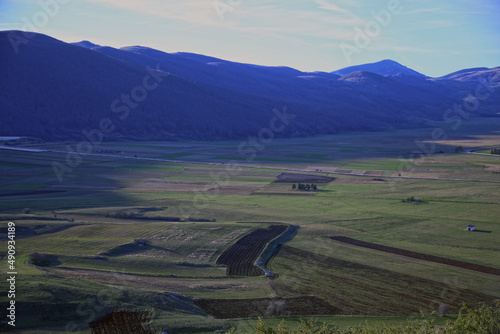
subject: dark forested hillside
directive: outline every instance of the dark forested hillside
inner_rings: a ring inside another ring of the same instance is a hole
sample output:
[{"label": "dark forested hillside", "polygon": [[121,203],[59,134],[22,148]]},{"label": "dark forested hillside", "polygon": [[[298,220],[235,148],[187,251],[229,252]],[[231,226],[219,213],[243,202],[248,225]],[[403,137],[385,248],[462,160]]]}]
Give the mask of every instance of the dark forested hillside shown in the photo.
[{"label": "dark forested hillside", "polygon": [[[68,44],[44,35],[34,34],[27,39],[22,32],[4,31],[0,33],[0,134],[37,137],[49,140],[78,139],[84,136],[83,132],[98,128],[103,119],[111,119],[114,128],[105,135],[108,140],[122,138],[138,140],[217,139],[240,138],[258,134],[275,116],[273,109],[281,110],[285,107],[295,117],[282,131],[274,132],[275,136],[303,136],[355,130],[378,130],[419,126],[431,120],[442,120],[444,112],[456,103],[477,100],[477,86],[486,80],[488,87],[500,85],[500,69],[474,69],[448,77],[437,79],[399,74],[394,76],[382,76],[366,71],[357,71],[341,76],[323,72],[305,73],[286,67],[268,67],[237,63],[189,53],[170,54],[144,47],[130,47],[119,49],[99,46],[88,42]],[[490,89],[488,98],[482,99],[471,115],[497,115],[500,102],[500,89]]]}]

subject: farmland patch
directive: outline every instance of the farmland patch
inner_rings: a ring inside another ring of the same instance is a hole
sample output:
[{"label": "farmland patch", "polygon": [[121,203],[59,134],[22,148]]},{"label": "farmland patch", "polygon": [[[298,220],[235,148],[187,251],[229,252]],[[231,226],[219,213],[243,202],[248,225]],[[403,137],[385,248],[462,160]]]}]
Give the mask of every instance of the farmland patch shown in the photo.
[{"label": "farmland patch", "polygon": [[500,275],[500,269],[457,260],[440,257],[416,252],[406,250],[363,241],[343,236],[334,236],[330,239],[349,244],[372,249],[395,254],[428,261],[444,264],[467,269],[486,273],[496,275]]},{"label": "farmland patch", "polygon": [[343,260],[324,255],[325,249],[319,254],[284,245],[277,256],[271,262],[271,269],[279,274],[279,278],[269,282],[277,294],[283,297],[293,297],[307,295],[321,296],[339,310],[338,314],[403,315],[430,313],[438,310],[439,305],[444,304],[449,306],[450,312],[458,312],[461,303],[477,304],[479,302],[491,302],[495,297],[468,289],[460,285],[452,285],[397,272]]},{"label": "farmland patch", "polygon": [[272,225],[265,229],[258,229],[240,239],[233,245],[221,254],[217,260],[216,264],[226,265],[228,266],[227,273],[230,276],[259,276],[264,274],[263,270],[254,265],[255,262],[266,247],[268,243],[286,231],[289,226],[283,225]]},{"label": "farmland patch", "polygon": [[338,310],[319,298],[310,296],[286,298],[267,298],[245,299],[201,299],[195,300],[195,305],[207,313],[218,319],[250,318],[265,317],[302,316],[307,315],[311,316],[330,315],[337,314]]},{"label": "farmland patch", "polygon": [[336,179],[334,177],[330,177],[315,175],[306,174],[286,173],[281,173],[274,182],[298,183],[328,183],[334,180]]},{"label": "farmland patch", "polygon": [[201,247],[197,249],[191,254],[187,257],[188,261],[199,262],[204,263],[209,262],[214,254],[218,251],[220,247],[226,244],[241,235],[248,232],[250,230],[247,228],[238,229],[233,231],[222,237],[205,244]]}]

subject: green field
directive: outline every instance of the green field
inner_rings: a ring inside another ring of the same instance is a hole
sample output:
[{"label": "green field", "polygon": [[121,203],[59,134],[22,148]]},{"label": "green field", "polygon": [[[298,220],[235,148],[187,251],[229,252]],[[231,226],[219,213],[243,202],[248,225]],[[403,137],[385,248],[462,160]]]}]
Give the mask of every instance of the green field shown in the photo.
[{"label": "green field", "polygon": [[[422,313],[429,315],[439,311],[439,305],[448,305],[451,318],[437,318],[438,323],[455,318],[461,302],[475,304],[500,298],[500,276],[412,258],[338,242],[328,237],[344,236],[410,251],[499,268],[500,157],[455,152],[455,147],[471,148],[491,146],[500,142],[497,125],[476,119],[456,131],[447,128],[447,141],[431,142],[432,129],[375,133],[359,133],[292,139],[276,139],[251,160],[238,153],[239,141],[160,143],[117,142],[103,143],[98,149],[108,155],[80,156],[81,160],[66,171],[59,181],[52,163],[67,164],[67,154],[49,150],[63,150],[67,143],[44,143],[35,146],[49,151],[37,153],[0,150],[0,252],[2,272],[7,273],[7,222],[16,223],[17,317],[16,329],[22,333],[62,333],[68,330],[89,334],[88,323],[118,308],[148,310],[153,312],[152,328],[170,333],[211,333],[236,327],[236,333],[251,333],[257,321],[255,317],[238,319],[218,319],[196,307],[195,300],[217,300],[219,309],[233,305],[262,305],[251,311],[268,317],[266,324],[276,325],[285,316],[292,324],[298,322],[297,307],[292,305],[293,314],[276,310],[282,301],[322,300],[333,314],[319,316],[320,321],[341,327],[383,322],[393,324],[407,321]],[[295,233],[275,242],[284,245],[263,251],[272,257],[267,266],[273,275],[252,277],[228,275],[226,266],[217,264],[217,258],[239,240],[257,230],[276,224],[300,226]],[[292,183],[274,182],[283,172],[304,175],[328,176],[335,179],[313,191],[292,190]],[[413,154],[422,142],[434,145],[431,154]],[[32,264],[28,256],[36,252],[43,255],[46,263]],[[8,291],[6,280],[1,279],[1,291]],[[476,225],[476,232],[465,231],[468,224]],[[8,297],[2,293],[0,303],[8,303]],[[410,196],[420,201],[401,202]],[[304,309],[304,319],[311,315]],[[231,310],[240,315],[244,310]]]}]

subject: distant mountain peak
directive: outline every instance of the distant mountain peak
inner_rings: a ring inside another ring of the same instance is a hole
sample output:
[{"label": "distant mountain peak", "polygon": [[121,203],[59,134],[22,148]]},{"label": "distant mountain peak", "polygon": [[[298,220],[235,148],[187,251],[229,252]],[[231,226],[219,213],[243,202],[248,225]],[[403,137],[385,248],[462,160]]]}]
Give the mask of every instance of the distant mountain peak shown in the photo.
[{"label": "distant mountain peak", "polygon": [[331,73],[343,76],[356,71],[365,71],[377,74],[383,76],[395,76],[400,74],[409,76],[418,77],[426,77],[426,76],[394,61],[389,59],[385,59],[378,62],[352,66],[337,70]]},{"label": "distant mountain peak", "polygon": [[87,40],[84,40],[79,42],[73,43],[69,43],[76,46],[84,47],[82,48],[92,49],[97,47],[101,47],[99,46],[101,45],[95,44]]}]

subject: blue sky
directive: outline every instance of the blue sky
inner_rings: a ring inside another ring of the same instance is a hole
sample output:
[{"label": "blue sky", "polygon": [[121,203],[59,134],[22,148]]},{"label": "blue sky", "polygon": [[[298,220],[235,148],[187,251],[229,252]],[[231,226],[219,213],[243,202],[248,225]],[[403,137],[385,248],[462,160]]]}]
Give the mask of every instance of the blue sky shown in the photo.
[{"label": "blue sky", "polygon": [[500,0],[363,0],[357,1],[341,0],[47,0],[0,0],[0,30],[20,29],[37,31],[67,42],[86,40],[102,45],[117,47],[143,45],[169,52],[185,51],[198,53],[235,61],[274,66],[283,65],[306,71],[331,71],[348,66],[388,59],[392,59],[427,75],[440,76],[460,69],[480,66],[495,67],[500,65]]}]

